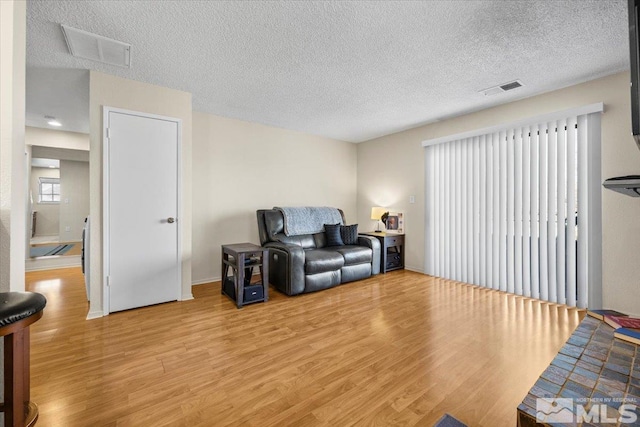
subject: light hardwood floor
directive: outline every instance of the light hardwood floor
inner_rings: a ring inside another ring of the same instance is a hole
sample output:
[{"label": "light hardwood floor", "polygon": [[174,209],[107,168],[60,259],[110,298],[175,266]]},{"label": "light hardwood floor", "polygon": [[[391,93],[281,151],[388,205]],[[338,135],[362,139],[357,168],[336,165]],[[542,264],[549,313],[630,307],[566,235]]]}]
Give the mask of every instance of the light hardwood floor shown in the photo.
[{"label": "light hardwood floor", "polygon": [[83,278],[79,268],[27,273],[27,289],[45,294],[49,301],[42,319],[32,326],[32,365],[31,369],[32,399],[40,406],[40,426],[292,426],[430,426],[447,411],[470,426],[516,426],[516,407],[585,314],[579,311],[405,271],[398,271],[308,295],[288,298],[272,289],[269,303],[249,305],[240,310],[220,292],[219,282],[193,287],[193,301],[170,303],[118,313],[88,322]]}]

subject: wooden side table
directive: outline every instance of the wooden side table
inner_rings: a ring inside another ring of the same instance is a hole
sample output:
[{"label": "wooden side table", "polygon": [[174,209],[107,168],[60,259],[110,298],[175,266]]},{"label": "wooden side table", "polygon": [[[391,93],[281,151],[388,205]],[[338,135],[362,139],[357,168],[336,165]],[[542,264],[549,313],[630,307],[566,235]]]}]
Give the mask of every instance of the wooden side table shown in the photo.
[{"label": "wooden side table", "polygon": [[380,242],[381,247],[380,268],[380,273],[385,273],[393,270],[404,269],[404,234],[380,232],[366,232],[359,234],[377,238]]},{"label": "wooden side table", "polygon": [[[237,309],[245,305],[251,303],[268,301],[268,250],[251,243],[239,243],[237,244],[222,245],[222,272],[221,293],[227,296],[236,302]],[[253,285],[250,282],[254,266],[260,268],[261,283]],[[229,290],[225,293],[225,284],[228,279],[233,280],[233,293]],[[229,268],[233,270],[233,278],[228,278]],[[257,297],[253,295],[258,293]]]}]

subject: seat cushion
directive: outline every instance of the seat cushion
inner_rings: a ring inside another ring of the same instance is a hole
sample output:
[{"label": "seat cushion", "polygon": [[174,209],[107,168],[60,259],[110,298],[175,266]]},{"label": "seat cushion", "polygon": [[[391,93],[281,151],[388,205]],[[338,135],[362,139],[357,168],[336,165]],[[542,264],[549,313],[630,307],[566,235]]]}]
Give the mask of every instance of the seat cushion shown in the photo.
[{"label": "seat cushion", "polygon": [[31,316],[43,310],[47,303],[46,298],[42,294],[31,292],[8,292],[4,293],[0,293],[0,327],[6,326]]},{"label": "seat cushion", "polygon": [[305,251],[305,274],[316,274],[331,271],[339,270],[344,266],[345,261],[342,255],[335,250],[321,249],[310,249]]},{"label": "seat cushion", "polygon": [[339,253],[344,257],[344,265],[351,265],[365,263],[371,263],[373,254],[372,250],[370,248],[362,246],[349,245],[335,248],[334,250]]}]

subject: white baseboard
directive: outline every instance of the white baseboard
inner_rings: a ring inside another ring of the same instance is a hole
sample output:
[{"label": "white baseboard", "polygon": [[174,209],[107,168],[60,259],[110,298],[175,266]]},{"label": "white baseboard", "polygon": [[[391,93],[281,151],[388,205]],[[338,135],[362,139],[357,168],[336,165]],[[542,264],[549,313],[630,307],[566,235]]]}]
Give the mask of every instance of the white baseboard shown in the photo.
[{"label": "white baseboard", "polygon": [[73,255],[71,256],[61,256],[41,257],[25,260],[25,271],[37,271],[55,269],[75,267],[81,267],[81,255]]},{"label": "white baseboard", "polygon": [[192,286],[194,286],[211,283],[213,282],[220,281],[221,279],[221,277],[213,277],[215,278],[199,279],[201,280],[192,281]]},{"label": "white baseboard", "polygon": [[[216,277],[192,281],[192,286],[194,286],[216,282],[221,281],[221,277],[217,276],[219,277]],[[260,271],[254,272],[253,277],[259,276],[260,272],[258,272]]]},{"label": "white baseboard", "polygon": [[[222,277],[212,277],[214,278],[210,278],[198,280],[192,282],[192,286],[196,286],[210,283],[220,281]],[[423,269],[416,267],[409,266],[405,266],[406,270],[418,273],[425,274],[423,270]],[[253,275],[256,276],[260,274],[258,273]]]},{"label": "white baseboard", "polygon": [[104,317],[104,315],[103,311],[99,310],[101,311],[97,311],[89,312],[87,315],[86,320],[89,320]]},{"label": "white baseboard", "polygon": [[181,299],[181,301],[193,300],[194,298],[192,293],[188,293],[186,294],[182,294]]}]

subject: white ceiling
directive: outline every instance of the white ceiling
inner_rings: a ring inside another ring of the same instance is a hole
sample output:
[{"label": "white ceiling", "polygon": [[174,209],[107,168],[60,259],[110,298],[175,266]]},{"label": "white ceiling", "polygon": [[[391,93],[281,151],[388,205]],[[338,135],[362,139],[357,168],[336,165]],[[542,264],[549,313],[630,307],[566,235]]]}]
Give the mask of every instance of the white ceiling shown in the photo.
[{"label": "white ceiling", "polygon": [[[27,126],[46,128],[85,133],[89,133],[89,71],[81,69],[68,69],[50,68],[28,67],[26,71],[26,115],[25,120]],[[63,125],[55,128],[48,125],[45,116],[53,116]]]},{"label": "white ceiling", "polygon": [[[28,87],[47,78],[33,69],[90,69],[193,93],[194,110],[350,141],[358,142],[567,86],[629,69],[626,0],[596,1],[268,1],[29,1],[27,11],[27,45]],[[132,44],[132,67],[128,69],[75,58],[68,53],[60,27],[61,23]],[[479,90],[519,78],[525,86],[507,93],[486,97]],[[56,106],[71,111],[78,95],[66,96],[61,84]],[[36,116],[44,110],[34,95],[27,102],[28,117]],[[87,132],[88,114],[84,115],[85,124],[71,130]]]}]

